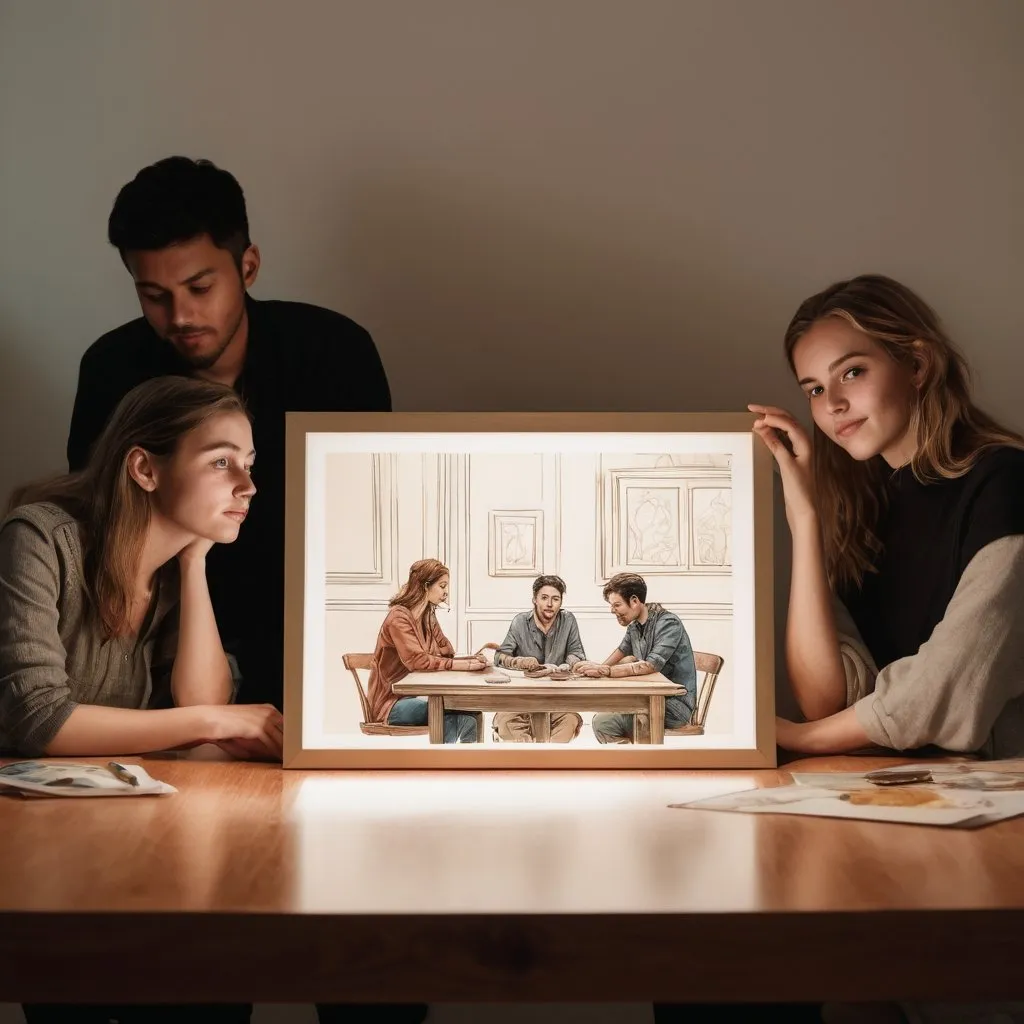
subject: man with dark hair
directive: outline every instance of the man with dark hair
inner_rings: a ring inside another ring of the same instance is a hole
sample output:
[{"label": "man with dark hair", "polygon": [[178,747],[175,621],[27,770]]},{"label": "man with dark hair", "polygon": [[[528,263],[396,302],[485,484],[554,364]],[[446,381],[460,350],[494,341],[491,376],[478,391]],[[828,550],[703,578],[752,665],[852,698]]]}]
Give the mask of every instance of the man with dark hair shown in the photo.
[{"label": "man with dark hair", "polygon": [[[142,381],[161,375],[194,375],[235,387],[253,415],[256,496],[236,543],[216,546],[207,555],[207,576],[221,640],[241,671],[239,702],[283,704],[284,531],[285,493],[285,411],[391,411],[390,389],[376,346],[365,328],[332,310],[298,302],[253,300],[247,292],[257,279],[261,256],[250,238],[244,193],[234,176],[209,161],[172,156],[145,168],[119,191],[108,221],[108,237],[133,279],[143,316],[102,335],[82,356],[67,449],[70,470],[83,468],[91,448],[121,397]],[[427,1018],[425,1004],[317,1006],[321,1022],[416,1024]],[[252,1007],[231,1007],[232,1019],[247,1019]],[[134,1012],[144,1021],[155,1009],[143,1006]],[[65,1020],[41,1015],[32,1020]]]},{"label": "man with dark hair", "polygon": [[[540,575],[533,581],[533,610],[517,614],[510,625],[506,638],[496,651],[494,658],[495,666],[530,672],[543,670],[568,672],[578,662],[585,660],[585,654],[580,638],[575,616],[561,607],[567,585],[558,575]],[[499,712],[494,715],[493,725],[500,739],[509,742],[534,742],[530,713]],[[580,731],[583,719],[575,712],[557,712],[550,715],[550,742],[570,742]]]},{"label": "man with dark hair", "polygon": [[253,475],[258,492],[236,544],[215,546],[208,556],[208,578],[221,637],[227,651],[236,657],[241,676],[239,699],[246,703],[272,703],[281,709],[283,688],[284,438],[286,411],[387,411],[392,407],[389,385],[374,342],[364,328],[334,311],[298,302],[253,300],[248,294],[260,268],[260,250],[251,242],[244,193],[235,178],[209,161],[173,156],[142,169],[118,194],[109,218],[108,236],[133,279],[143,316],[111,331],[90,346],[82,357],[67,449],[70,470],[84,467],[91,447],[120,398],[147,378],[170,374],[194,375],[231,385],[243,395],[252,414],[256,457]]},{"label": "man with dark hair", "polygon": [[[679,617],[656,603],[647,604],[647,585],[643,577],[632,573],[621,573],[612,577],[603,589],[603,596],[620,625],[626,626],[626,634],[619,646],[600,664],[587,661],[579,662],[572,668],[575,674],[596,678],[605,677],[617,678],[659,672],[680,687],[680,694],[665,699],[665,724],[668,729],[689,724],[697,698],[696,669],[690,640]],[[632,714],[601,713],[594,716],[591,727],[600,743],[632,743],[634,718]]]}]

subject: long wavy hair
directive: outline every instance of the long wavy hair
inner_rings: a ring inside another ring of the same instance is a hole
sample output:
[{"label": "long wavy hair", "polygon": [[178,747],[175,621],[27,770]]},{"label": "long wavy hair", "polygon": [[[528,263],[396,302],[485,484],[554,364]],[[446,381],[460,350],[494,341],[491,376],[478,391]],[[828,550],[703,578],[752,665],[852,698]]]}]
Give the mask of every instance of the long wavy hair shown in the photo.
[{"label": "long wavy hair", "polygon": [[[894,361],[910,368],[923,366],[923,375],[910,411],[910,430],[917,443],[910,465],[914,476],[923,483],[960,477],[971,469],[986,450],[1003,446],[1024,448],[1024,439],[976,407],[970,397],[970,371],[965,359],[946,332],[934,310],[910,289],[886,276],[869,274],[836,283],[802,302],[785,332],[785,353],[795,375],[794,347],[813,325],[827,317],[840,317],[877,342]],[[859,586],[866,572],[871,572],[882,549],[876,530],[883,507],[886,479],[892,472],[880,456],[857,462],[814,425],[812,432],[812,464],[821,521],[827,575],[832,586]]]},{"label": "long wavy hair", "polygon": [[[408,579],[396,595],[389,600],[389,607],[402,606],[410,610],[414,609],[425,597],[427,590],[446,575],[450,575],[449,569],[437,559],[427,558],[415,562],[411,565]],[[436,612],[434,606],[428,602],[424,615],[428,624],[432,626],[436,623]]]},{"label": "long wavy hair", "polygon": [[93,448],[84,470],[20,487],[11,495],[8,511],[25,504],[46,501],[60,506],[80,523],[83,548],[84,587],[87,597],[87,613],[95,616],[107,638],[128,633],[132,598],[140,559],[151,516],[151,497],[131,478],[128,465],[129,453],[139,447],[157,459],[172,456],[182,438],[209,418],[222,413],[248,413],[240,396],[229,387],[195,378],[170,376],[150,379],[124,395]]}]

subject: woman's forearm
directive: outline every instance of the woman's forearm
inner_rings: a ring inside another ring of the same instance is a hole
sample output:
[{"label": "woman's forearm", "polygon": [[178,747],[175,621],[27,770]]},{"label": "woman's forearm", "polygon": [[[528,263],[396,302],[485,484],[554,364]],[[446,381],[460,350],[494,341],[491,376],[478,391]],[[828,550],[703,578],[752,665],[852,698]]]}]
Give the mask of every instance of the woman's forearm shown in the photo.
[{"label": "woman's forearm", "polygon": [[180,559],[181,576],[179,630],[176,652],[171,675],[171,688],[175,704],[180,707],[202,704],[227,704],[231,699],[232,681],[229,663],[223,650],[209,593],[204,558]]},{"label": "woman's forearm", "polygon": [[827,581],[819,522],[816,514],[808,514],[792,525],[793,560],[786,630],[786,664],[793,692],[804,716],[809,719],[819,719],[843,710],[846,700],[846,685],[832,605],[832,597]]},{"label": "woman's forearm", "polygon": [[81,704],[74,709],[45,749],[46,756],[94,756],[145,753],[205,742],[206,726],[203,708],[189,707],[154,710],[125,709]]},{"label": "woman's forearm", "polygon": [[776,721],[777,741],[779,746],[792,752],[820,756],[847,753],[875,746],[858,720],[855,707],[848,707],[835,714],[819,720],[801,723],[795,723],[780,719]]}]

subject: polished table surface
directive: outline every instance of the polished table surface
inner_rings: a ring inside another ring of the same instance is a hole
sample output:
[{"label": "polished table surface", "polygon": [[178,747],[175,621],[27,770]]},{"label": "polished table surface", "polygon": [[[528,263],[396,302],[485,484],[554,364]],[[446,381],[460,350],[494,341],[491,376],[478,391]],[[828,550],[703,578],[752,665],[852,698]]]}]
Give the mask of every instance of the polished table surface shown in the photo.
[{"label": "polished table surface", "polygon": [[[59,983],[61,998],[188,1001],[569,1000],[1000,998],[1022,995],[1016,971],[1003,968],[1024,953],[1024,818],[970,831],[788,816],[671,809],[666,805],[706,795],[785,783],[794,764],[773,771],[445,772],[283,771],[277,766],[231,762],[204,750],[190,757],[126,759],[179,788],[174,795],[132,798],[0,799],[0,1001],[45,999]],[[798,761],[800,770],[858,770],[898,763],[895,759],[833,758]]]}]

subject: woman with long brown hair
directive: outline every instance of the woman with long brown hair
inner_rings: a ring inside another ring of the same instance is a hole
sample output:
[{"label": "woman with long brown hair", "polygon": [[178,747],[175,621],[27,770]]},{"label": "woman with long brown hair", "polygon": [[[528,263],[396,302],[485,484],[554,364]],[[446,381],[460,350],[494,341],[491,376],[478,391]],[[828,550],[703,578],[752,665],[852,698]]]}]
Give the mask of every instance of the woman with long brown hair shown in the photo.
[{"label": "woman with long brown hair", "polygon": [[882,275],[866,275],[834,284],[801,304],[786,333],[784,350],[811,407],[812,437],[786,410],[755,404],[755,429],[778,462],[794,546],[785,653],[791,684],[806,723],[777,720],[778,745],[795,752],[827,754],[874,746],[903,751],[931,747],[998,757],[1024,755],[1024,441],[977,408],[970,397],[968,367],[932,309],[910,289]]},{"label": "woman with long brown hair", "polygon": [[[481,671],[488,666],[486,660],[480,655],[457,658],[453,647],[437,621],[436,608],[447,601],[450,576],[448,568],[438,560],[427,557],[412,564],[407,582],[389,603],[390,609],[379,631],[368,682],[368,698],[373,721],[397,725],[426,725],[428,720],[428,702],[426,697],[412,696],[397,698],[391,686],[413,671]],[[476,718],[472,715],[455,711],[445,711],[444,743],[477,742]]]},{"label": "woman with long brown hair", "polygon": [[254,456],[250,421],[239,396],[228,387],[197,379],[164,376],[142,383],[122,399],[95,445],[86,470],[19,490],[0,529],[0,748],[24,755],[74,756],[132,754],[215,742],[234,756],[278,759],[281,752],[281,715],[270,705],[234,706],[232,667],[221,645],[206,580],[205,557],[214,543],[231,543],[238,535],[255,491],[250,472]]}]

